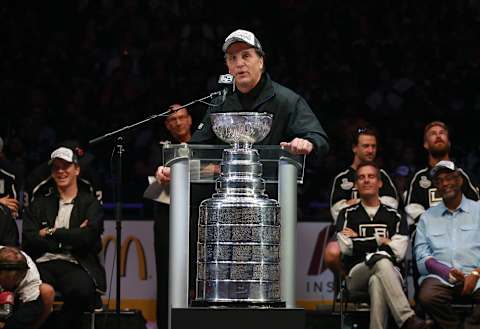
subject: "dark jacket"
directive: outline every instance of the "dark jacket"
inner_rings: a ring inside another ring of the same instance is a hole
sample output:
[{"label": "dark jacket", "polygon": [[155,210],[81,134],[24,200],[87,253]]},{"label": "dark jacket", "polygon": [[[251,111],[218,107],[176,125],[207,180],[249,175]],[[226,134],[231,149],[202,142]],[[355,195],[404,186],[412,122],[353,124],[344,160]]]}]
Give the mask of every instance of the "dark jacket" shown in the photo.
[{"label": "dark jacket", "polygon": [[277,145],[281,142],[289,142],[296,137],[307,139],[314,144],[314,151],[316,156],[324,156],[329,150],[328,137],[317,118],[305,100],[300,96],[291,90],[271,80],[267,73],[263,75],[266,81],[263,87],[259,92],[255,102],[251,109],[246,109],[242,107],[239,97],[238,91],[228,93],[222,105],[222,97],[216,98],[211,102],[217,106],[210,106],[202,122],[192,136],[191,143],[215,144],[225,144],[217,139],[212,129],[209,114],[221,112],[243,112],[247,111],[258,112],[266,112],[274,115],[271,130],[264,140],[258,143],[265,145]]},{"label": "dark jacket", "polygon": [[[27,253],[35,260],[41,256],[46,252],[55,253],[60,253],[63,251],[68,251],[88,273],[95,283],[97,290],[104,292],[106,289],[106,280],[105,269],[99,260],[98,255],[102,248],[101,235],[103,232],[103,210],[97,199],[91,194],[87,192],[79,190],[77,197],[73,200],[74,204],[70,219],[69,229],[64,228],[56,229],[53,235],[43,238],[39,236],[39,230],[46,227],[54,227],[56,216],[57,218],[59,203],[59,197],[58,193],[54,193],[36,198],[26,210],[23,217],[22,246],[24,251]],[[79,226],[88,218],[88,224],[84,229]]]},{"label": "dark jacket", "polygon": [[19,234],[17,225],[15,219],[12,217],[10,209],[3,205],[0,205],[0,245],[5,246],[12,246],[19,247]]}]

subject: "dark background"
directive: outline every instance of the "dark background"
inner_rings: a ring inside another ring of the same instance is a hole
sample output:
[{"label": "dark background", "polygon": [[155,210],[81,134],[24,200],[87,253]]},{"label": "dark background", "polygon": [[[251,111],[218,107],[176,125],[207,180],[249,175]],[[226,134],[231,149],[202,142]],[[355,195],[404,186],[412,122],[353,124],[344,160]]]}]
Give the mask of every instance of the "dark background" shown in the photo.
[{"label": "dark background", "polygon": [[[0,133],[6,144],[4,150],[8,161],[16,167],[18,177],[26,176],[35,166],[47,159],[55,144],[66,139],[78,139],[86,150],[95,156],[95,167],[103,181],[105,203],[111,202],[113,185],[109,165],[113,143],[88,146],[88,140],[167,109],[171,103],[186,103],[217,89],[217,75],[226,73],[221,45],[228,34],[239,27],[256,33],[266,53],[267,70],[274,80],[287,86],[306,98],[330,137],[331,152],[322,162],[309,165],[301,199],[304,220],[328,218],[328,202],[331,181],[337,173],[351,163],[351,135],[356,128],[369,122],[380,131],[379,161],[393,177],[399,166],[406,166],[411,172],[425,165],[426,154],[422,147],[423,126],[431,120],[443,120],[450,126],[454,159],[478,181],[480,174],[480,152],[476,134],[480,101],[479,29],[480,19],[478,1],[418,0],[392,1],[310,0],[257,1],[253,2],[130,0],[74,1],[51,0],[47,1],[3,1],[0,5],[0,102],[1,110]],[[149,161],[150,147],[164,131],[161,121],[130,134],[127,138],[124,166],[125,189],[124,202],[140,205],[148,217],[150,204],[144,203],[141,196],[146,184],[146,175],[152,175],[155,168]],[[203,115],[207,106],[197,105],[189,108],[196,123]]]}]

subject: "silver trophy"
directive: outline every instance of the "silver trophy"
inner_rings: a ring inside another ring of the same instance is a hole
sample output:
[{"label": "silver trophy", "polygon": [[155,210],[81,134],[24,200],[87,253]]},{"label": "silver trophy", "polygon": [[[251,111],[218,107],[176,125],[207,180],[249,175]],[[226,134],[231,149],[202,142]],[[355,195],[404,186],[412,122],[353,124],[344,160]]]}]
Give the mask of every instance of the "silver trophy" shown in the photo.
[{"label": "silver trophy", "polygon": [[232,305],[237,304],[275,306],[282,306],[280,295],[280,208],[277,200],[269,199],[265,192],[265,183],[262,177],[262,165],[259,160],[258,151],[252,148],[253,144],[264,139],[271,129],[272,115],[265,113],[234,112],[211,114],[212,127],[217,137],[233,146],[223,151],[220,176],[216,181],[216,193],[209,199],[202,201],[199,208],[197,255],[196,303],[211,305]]}]

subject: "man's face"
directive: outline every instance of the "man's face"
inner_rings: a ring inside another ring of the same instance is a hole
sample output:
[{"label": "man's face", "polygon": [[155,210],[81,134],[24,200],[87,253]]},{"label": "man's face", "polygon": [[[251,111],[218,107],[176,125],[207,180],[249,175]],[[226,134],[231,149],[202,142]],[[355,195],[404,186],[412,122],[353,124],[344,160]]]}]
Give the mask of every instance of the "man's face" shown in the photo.
[{"label": "man's face", "polygon": [[435,125],[430,128],[425,134],[424,139],[424,146],[427,151],[435,157],[441,157],[448,154],[450,150],[450,143],[449,138],[448,131],[441,126]]},{"label": "man's face", "polygon": [[52,163],[51,170],[52,176],[56,183],[58,187],[63,188],[69,187],[76,183],[76,180],[80,172],[79,166],[72,163],[66,161],[62,159],[55,158]]},{"label": "man's face", "polygon": [[378,169],[370,165],[360,167],[357,171],[356,176],[356,186],[358,190],[359,194],[361,198],[365,198],[374,197],[379,195],[379,190],[383,184],[380,178],[379,179],[379,174]]},{"label": "man's face", "polygon": [[455,198],[459,196],[462,192],[461,188],[463,183],[463,179],[458,171],[453,172],[448,170],[443,170],[436,174],[434,178],[434,182],[437,187],[438,192],[441,197],[445,200],[450,200]]},{"label": "man's face", "polygon": [[244,93],[249,91],[254,88],[260,79],[262,74],[264,62],[262,57],[258,56],[258,55],[253,47],[243,42],[236,42],[229,46],[226,53],[226,63],[230,74],[234,76],[237,88]]},{"label": "man's face", "polygon": [[191,117],[186,109],[180,109],[168,117],[165,121],[165,125],[167,129],[171,134],[174,137],[178,140],[180,140],[180,137],[189,134],[192,122],[192,118]]},{"label": "man's face", "polygon": [[372,161],[376,158],[377,144],[376,137],[372,135],[366,135],[362,134],[358,136],[358,141],[357,145],[354,145],[352,150],[356,158],[358,158],[362,162]]}]

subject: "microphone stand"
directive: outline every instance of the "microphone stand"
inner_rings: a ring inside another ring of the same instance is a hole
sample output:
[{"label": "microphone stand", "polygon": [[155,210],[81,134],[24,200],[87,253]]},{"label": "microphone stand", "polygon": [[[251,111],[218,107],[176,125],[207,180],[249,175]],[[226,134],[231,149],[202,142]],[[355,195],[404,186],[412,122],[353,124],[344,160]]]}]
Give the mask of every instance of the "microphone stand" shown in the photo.
[{"label": "microphone stand", "polygon": [[166,117],[181,109],[185,108],[196,103],[201,102],[214,97],[222,95],[223,91],[218,91],[212,93],[207,96],[192,101],[175,109],[171,108],[159,114],[152,115],[145,119],[130,125],[125,126],[121,128],[90,140],[88,144],[93,145],[105,141],[109,139],[116,138],[116,141],[113,154],[117,154],[116,161],[117,165],[116,186],[115,190],[116,200],[115,214],[116,230],[115,247],[116,245],[116,301],[115,305],[116,327],[118,329],[120,328],[120,304],[121,294],[120,261],[121,255],[122,207],[122,155],[125,151],[124,144],[124,135],[128,132],[143,126],[152,121],[162,117]]}]

